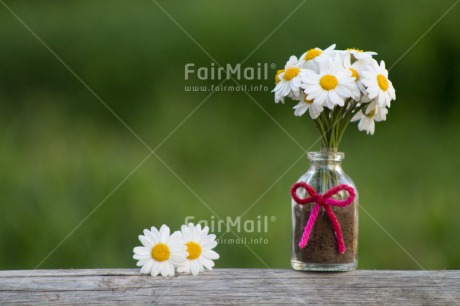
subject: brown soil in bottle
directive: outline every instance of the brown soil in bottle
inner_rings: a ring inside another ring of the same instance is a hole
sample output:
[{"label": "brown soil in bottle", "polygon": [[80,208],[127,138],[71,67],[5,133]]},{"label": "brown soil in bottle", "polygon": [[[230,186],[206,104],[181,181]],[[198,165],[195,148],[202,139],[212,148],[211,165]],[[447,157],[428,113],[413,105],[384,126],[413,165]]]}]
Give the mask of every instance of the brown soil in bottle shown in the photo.
[{"label": "brown soil in bottle", "polygon": [[345,254],[340,254],[337,250],[337,243],[335,234],[331,223],[324,209],[321,209],[312,230],[306,248],[300,249],[298,245],[314,204],[300,205],[295,205],[295,212],[294,243],[294,255],[297,260],[308,263],[331,264],[342,264],[355,262],[355,252],[357,245],[357,227],[355,223],[354,205],[357,203],[353,203],[345,207],[334,207],[333,210],[337,218],[340,225],[346,249]]}]

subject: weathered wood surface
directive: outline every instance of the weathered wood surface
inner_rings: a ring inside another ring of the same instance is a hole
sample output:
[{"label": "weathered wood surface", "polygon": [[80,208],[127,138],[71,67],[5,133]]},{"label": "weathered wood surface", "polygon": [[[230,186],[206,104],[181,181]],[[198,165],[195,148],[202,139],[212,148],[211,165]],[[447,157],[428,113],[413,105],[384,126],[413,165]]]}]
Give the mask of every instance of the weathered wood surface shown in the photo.
[{"label": "weathered wood surface", "polygon": [[126,269],[101,269],[97,270],[42,270],[0,271],[0,304],[34,304],[128,304],[132,305],[164,303],[181,304],[187,303],[200,304],[330,304],[395,304],[454,305],[460,302],[460,271],[375,271],[361,270],[344,273],[308,273],[282,269],[219,269],[203,273],[195,277],[188,275],[178,275],[166,278],[140,275],[138,270]]}]

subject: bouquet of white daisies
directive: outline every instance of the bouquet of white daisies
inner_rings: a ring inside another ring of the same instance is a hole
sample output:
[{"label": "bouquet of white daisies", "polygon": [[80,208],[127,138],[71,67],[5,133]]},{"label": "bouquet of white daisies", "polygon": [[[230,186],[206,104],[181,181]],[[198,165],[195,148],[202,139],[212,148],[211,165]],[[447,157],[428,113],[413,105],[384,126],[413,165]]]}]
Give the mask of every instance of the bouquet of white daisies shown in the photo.
[{"label": "bouquet of white daisies", "polygon": [[372,57],[378,53],[372,52],[366,52],[357,49],[335,50],[335,44],[324,50],[316,48],[307,51],[298,58],[294,56],[290,57],[283,70],[278,70],[275,78],[276,86],[273,91],[275,95],[275,102],[284,102],[285,96],[299,103],[294,106],[294,115],[303,116],[307,111],[320,131],[322,138],[322,146],[331,149],[337,149],[344,132],[350,121],[359,121],[358,129],[373,135],[375,128],[375,122],[385,121],[392,100],[396,100],[395,90],[388,76],[384,61],[378,62]]}]

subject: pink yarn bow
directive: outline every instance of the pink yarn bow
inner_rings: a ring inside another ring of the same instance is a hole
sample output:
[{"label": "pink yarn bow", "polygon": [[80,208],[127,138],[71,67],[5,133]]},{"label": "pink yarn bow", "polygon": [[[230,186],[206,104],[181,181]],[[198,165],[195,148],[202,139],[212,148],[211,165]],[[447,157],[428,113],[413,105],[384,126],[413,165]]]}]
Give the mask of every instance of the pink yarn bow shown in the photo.
[{"label": "pink yarn bow", "polygon": [[[355,191],[351,186],[344,184],[338,185],[330,189],[323,194],[318,194],[314,188],[304,182],[298,182],[291,188],[291,194],[296,203],[302,205],[310,203],[316,203],[310,215],[299,243],[299,247],[302,248],[306,247],[309,237],[318,215],[321,206],[324,207],[327,214],[332,224],[336,237],[338,250],[340,254],[344,253],[346,249],[341,230],[340,225],[335,215],[330,206],[338,206],[342,207],[350,205],[356,197]],[[345,200],[338,200],[330,198],[342,190],[346,190],[349,195]],[[297,194],[297,189],[303,187],[311,197],[305,198],[299,198]]]}]

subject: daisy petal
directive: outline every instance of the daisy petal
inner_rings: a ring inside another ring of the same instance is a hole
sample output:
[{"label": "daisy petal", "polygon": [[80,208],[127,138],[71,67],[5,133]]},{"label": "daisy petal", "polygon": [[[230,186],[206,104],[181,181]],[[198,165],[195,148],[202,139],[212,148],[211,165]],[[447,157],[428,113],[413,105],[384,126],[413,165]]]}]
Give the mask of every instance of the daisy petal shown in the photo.
[{"label": "daisy petal", "polygon": [[162,243],[166,243],[167,239],[168,238],[170,234],[170,230],[168,226],[163,224],[160,229],[159,231],[160,235],[160,242]]},{"label": "daisy petal", "polygon": [[199,271],[199,269],[198,262],[196,261],[191,261],[190,264],[191,268],[191,272],[193,276],[194,276],[198,275]]},{"label": "daisy petal", "polygon": [[145,228],[143,232],[145,237],[152,241],[153,244],[155,244],[159,242],[158,240],[158,236],[153,235],[152,232],[146,229]]},{"label": "daisy petal", "polygon": [[150,230],[151,234],[152,232],[152,236],[153,236],[159,241],[160,236],[159,232],[156,227],[152,226]]},{"label": "daisy petal", "polygon": [[152,260],[150,260],[145,263],[145,264],[141,269],[141,273],[143,274],[147,274],[151,273],[151,270],[154,264],[154,261]]},{"label": "daisy petal", "polygon": [[150,249],[153,245],[153,242],[151,241],[147,238],[145,236],[139,235],[139,237],[138,237],[140,241],[145,247]]},{"label": "daisy petal", "polygon": [[211,260],[207,258],[203,257],[201,257],[200,259],[199,257],[199,262],[206,268],[209,270],[212,270],[212,267],[214,267],[214,262]]},{"label": "daisy petal", "polygon": [[150,249],[145,247],[135,247],[133,250],[133,252],[137,255],[146,256],[150,255]]},{"label": "daisy petal", "polygon": [[204,257],[211,259],[219,259],[220,256],[215,251],[211,250],[203,250],[202,254],[203,254]]},{"label": "daisy petal", "polygon": [[160,272],[160,265],[158,264],[154,264],[151,271],[151,276],[157,276]]},{"label": "daisy petal", "polygon": [[166,262],[162,262],[159,266],[160,268],[160,272],[163,277],[169,276],[168,275],[169,271],[168,264]]}]

